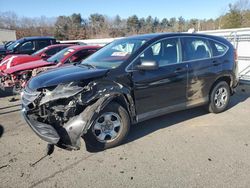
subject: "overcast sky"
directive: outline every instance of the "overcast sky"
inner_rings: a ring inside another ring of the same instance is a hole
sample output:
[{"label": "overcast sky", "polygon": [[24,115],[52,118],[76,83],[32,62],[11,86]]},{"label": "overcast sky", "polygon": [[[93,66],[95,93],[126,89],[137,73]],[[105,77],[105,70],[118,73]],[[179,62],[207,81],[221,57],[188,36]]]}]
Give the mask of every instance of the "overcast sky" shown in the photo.
[{"label": "overcast sky", "polygon": [[80,13],[84,17],[88,17],[90,14],[95,13],[105,14],[106,15],[112,17],[118,14],[123,18],[126,18],[134,14],[138,15],[140,17],[145,17],[151,15],[154,17],[163,18],[178,17],[182,16],[186,19],[195,18],[204,19],[215,18],[226,12],[228,9],[228,4],[236,2],[233,0],[0,0],[0,12],[12,11],[21,16],[34,17],[38,17],[43,15],[49,17],[55,17],[61,15],[70,15],[73,13]]}]

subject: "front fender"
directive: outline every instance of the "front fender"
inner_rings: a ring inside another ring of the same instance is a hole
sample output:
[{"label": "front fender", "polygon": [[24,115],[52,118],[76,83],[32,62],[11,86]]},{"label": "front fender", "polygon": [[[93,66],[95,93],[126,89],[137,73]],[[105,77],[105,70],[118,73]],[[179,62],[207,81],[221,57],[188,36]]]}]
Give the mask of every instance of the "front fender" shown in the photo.
[{"label": "front fender", "polygon": [[[89,83],[87,87],[87,91],[82,95],[82,101],[87,105],[88,105],[99,99],[103,97],[106,97],[108,102],[106,102],[106,104],[102,104],[102,105],[106,105],[107,104],[113,100],[117,98],[119,97],[118,103],[119,102],[123,103],[121,105],[126,108],[130,116],[132,124],[133,122],[134,124],[134,119],[136,115],[135,108],[135,106],[133,98],[131,94],[131,88],[130,88],[119,83],[114,81],[104,80],[100,80],[98,81]],[[119,101],[120,100],[122,100],[123,101]]]},{"label": "front fender", "polygon": [[94,122],[98,116],[99,112],[105,108],[109,103],[117,98],[121,98],[125,101],[127,109],[132,119],[135,117],[134,103],[132,97],[131,97],[129,88],[127,88],[120,84],[115,82],[101,81],[97,81],[99,82],[94,82],[90,83],[84,88],[84,92],[82,94],[82,102],[85,103],[86,107],[79,115],[72,118],[65,124],[63,125],[64,131],[60,133],[61,141],[65,147],[73,149],[80,149],[80,139],[82,135],[87,133],[87,132]]}]

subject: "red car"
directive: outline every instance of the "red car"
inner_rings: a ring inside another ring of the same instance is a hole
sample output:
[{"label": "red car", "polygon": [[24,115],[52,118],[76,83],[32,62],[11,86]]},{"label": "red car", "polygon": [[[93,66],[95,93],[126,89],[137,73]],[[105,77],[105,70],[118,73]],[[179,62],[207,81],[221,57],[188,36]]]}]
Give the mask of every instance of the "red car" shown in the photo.
[{"label": "red car", "polygon": [[11,67],[21,64],[37,60],[42,59],[47,59],[58,52],[67,47],[72,46],[72,44],[54,44],[56,45],[51,45],[44,48],[36,52],[31,55],[24,54],[12,55],[8,55],[1,61],[0,66],[0,74],[4,72],[5,72],[5,70]]},{"label": "red car", "polygon": [[66,65],[74,62],[79,62],[95,52],[102,47],[98,46],[85,46],[75,45],[77,46],[72,46],[64,49],[54,55],[46,60],[38,60],[18,65],[9,68],[4,71],[4,75],[1,80],[1,83],[2,87],[14,87],[13,90],[17,94],[26,84],[29,79],[39,73],[48,69],[59,67],[63,65]]}]

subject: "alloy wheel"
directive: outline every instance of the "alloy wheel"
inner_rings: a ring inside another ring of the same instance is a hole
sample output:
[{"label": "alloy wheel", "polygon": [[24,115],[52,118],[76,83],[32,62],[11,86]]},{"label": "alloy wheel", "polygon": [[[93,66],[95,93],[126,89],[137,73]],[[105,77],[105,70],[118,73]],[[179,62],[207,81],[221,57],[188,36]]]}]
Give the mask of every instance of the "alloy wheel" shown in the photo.
[{"label": "alloy wheel", "polygon": [[227,102],[228,98],[228,92],[226,88],[224,87],[220,87],[215,93],[214,102],[217,108],[223,108]]},{"label": "alloy wheel", "polygon": [[98,118],[95,122],[93,128],[92,126],[92,131],[94,135],[98,141],[104,143],[111,142],[116,139],[119,135],[121,131],[123,125],[120,117],[117,113],[111,112],[107,112],[98,117]]}]

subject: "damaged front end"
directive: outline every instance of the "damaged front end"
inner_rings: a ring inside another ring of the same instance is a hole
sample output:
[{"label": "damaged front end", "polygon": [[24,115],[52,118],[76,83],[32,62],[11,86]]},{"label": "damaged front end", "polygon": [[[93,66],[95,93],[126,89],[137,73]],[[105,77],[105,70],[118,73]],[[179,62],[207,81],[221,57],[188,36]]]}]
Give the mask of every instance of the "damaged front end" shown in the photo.
[{"label": "damaged front end", "polygon": [[27,82],[31,77],[31,72],[29,71],[24,71],[13,74],[3,74],[1,78],[0,83],[1,89],[9,88],[12,87],[13,89],[14,94],[19,94],[21,91],[25,86]]},{"label": "damaged front end", "polygon": [[112,98],[117,95],[118,91],[120,92],[122,86],[118,84],[113,83],[111,87],[110,84],[91,82],[87,84],[84,84],[80,82],[72,82],[65,84],[59,84],[59,86],[40,89],[33,91],[27,87],[24,90],[22,94],[22,100],[23,108],[22,112],[25,119],[36,134],[41,138],[51,144],[53,144],[66,149],[80,149],[80,139],[82,135],[86,133],[99,113]]},{"label": "damaged front end", "polygon": [[12,87],[14,86],[14,81],[12,75],[8,74],[4,74],[6,73],[0,71],[0,88],[3,90],[5,90],[5,88]]}]

